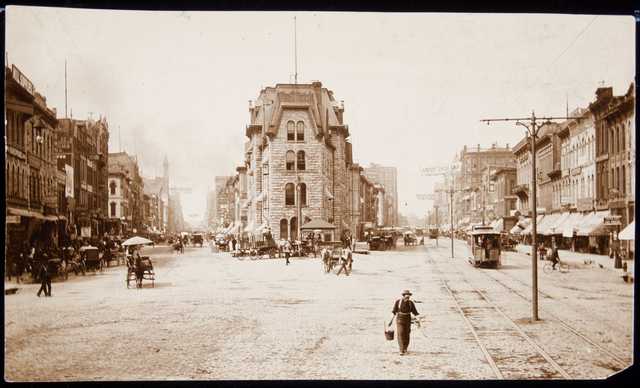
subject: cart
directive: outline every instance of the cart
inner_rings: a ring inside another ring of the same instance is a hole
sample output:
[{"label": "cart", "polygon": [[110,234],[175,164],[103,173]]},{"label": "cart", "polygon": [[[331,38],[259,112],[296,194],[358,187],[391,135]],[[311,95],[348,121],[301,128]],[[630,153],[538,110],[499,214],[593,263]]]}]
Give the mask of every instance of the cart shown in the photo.
[{"label": "cart", "polygon": [[322,242],[323,248],[320,254],[322,267],[323,272],[330,273],[338,264],[341,258],[344,258],[345,251],[343,247],[343,243],[339,241],[334,241],[330,242]]},{"label": "cart", "polygon": [[[142,280],[150,280],[153,288],[154,286],[155,278],[155,274],[152,262],[148,256],[144,256],[140,259],[139,263],[143,272]],[[136,260],[132,257],[127,258],[127,271],[126,282],[127,288],[130,288],[130,285],[132,282],[137,285],[136,271],[138,268],[136,265]]]},{"label": "cart", "polygon": [[85,246],[80,248],[80,253],[84,262],[86,270],[100,271],[101,273],[103,270],[103,261],[99,254],[99,251],[97,247],[89,246]]}]

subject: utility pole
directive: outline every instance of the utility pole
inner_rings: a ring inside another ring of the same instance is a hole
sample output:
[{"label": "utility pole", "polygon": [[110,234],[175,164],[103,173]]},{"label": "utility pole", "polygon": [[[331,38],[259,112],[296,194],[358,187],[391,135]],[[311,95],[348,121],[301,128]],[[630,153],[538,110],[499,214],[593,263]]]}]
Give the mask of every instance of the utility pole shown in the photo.
[{"label": "utility pole", "polygon": [[438,234],[436,234],[436,247],[438,247],[438,238],[439,230],[438,213],[438,206],[434,206],[435,212],[435,221],[436,227],[438,231]]},{"label": "utility pole", "polygon": [[537,192],[536,157],[536,139],[541,128],[546,125],[551,124],[553,120],[562,120],[575,119],[580,120],[580,117],[555,117],[551,116],[547,117],[536,117],[533,110],[531,117],[517,118],[491,119],[481,119],[480,122],[486,122],[488,126],[491,122],[506,121],[514,121],[515,125],[519,125],[525,128],[530,141],[532,164],[531,193],[532,191],[532,245],[531,249],[532,269],[532,321],[539,321],[538,306],[538,285],[537,262]]}]

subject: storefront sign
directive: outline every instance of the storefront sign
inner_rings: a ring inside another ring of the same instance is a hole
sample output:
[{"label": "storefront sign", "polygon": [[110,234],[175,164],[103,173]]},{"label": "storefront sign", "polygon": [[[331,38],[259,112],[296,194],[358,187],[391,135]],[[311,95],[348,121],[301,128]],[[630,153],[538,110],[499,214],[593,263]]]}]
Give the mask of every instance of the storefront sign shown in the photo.
[{"label": "storefront sign", "polygon": [[91,236],[91,227],[81,227],[81,237],[84,238],[90,238]]},{"label": "storefront sign", "polygon": [[577,210],[580,212],[584,212],[593,210],[593,199],[590,197],[586,198],[581,198],[577,200]]},{"label": "storefront sign", "polygon": [[29,79],[23,74],[21,72],[15,65],[12,65],[12,75],[15,81],[19,84],[24,88],[32,95],[35,93],[35,89],[33,85]]},{"label": "storefront sign", "polygon": [[6,223],[9,224],[19,224],[21,220],[21,217],[16,215],[7,215],[6,218]]},{"label": "storefront sign", "polygon": [[604,226],[621,226],[621,216],[619,215],[611,215],[613,216],[608,216],[604,217],[603,222]]},{"label": "storefront sign", "polygon": [[65,182],[65,196],[68,198],[73,198],[74,196],[74,170],[72,166],[65,164],[65,175],[66,173]]}]

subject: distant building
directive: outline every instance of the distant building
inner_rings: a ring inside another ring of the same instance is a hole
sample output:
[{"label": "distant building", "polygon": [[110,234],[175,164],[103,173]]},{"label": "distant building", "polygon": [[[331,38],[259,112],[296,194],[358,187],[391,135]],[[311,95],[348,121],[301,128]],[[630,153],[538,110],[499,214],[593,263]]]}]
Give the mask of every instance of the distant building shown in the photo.
[{"label": "distant building", "polygon": [[517,198],[513,193],[513,189],[516,185],[516,167],[502,167],[493,171],[490,178],[492,185],[492,196],[490,200],[495,217],[495,218],[508,217],[513,215],[516,210]]},{"label": "distant building", "polygon": [[142,178],[139,173],[139,169],[137,161],[135,157],[129,155],[125,152],[109,153],[109,216],[111,233],[117,233],[121,234],[129,232],[135,233],[139,230],[144,230],[143,207],[143,198],[144,190]]},{"label": "distant building", "polygon": [[460,162],[460,173],[456,180],[456,189],[462,191],[455,198],[454,210],[456,213],[456,218],[462,225],[472,223],[479,223],[482,219],[483,211],[486,211],[486,198],[488,190],[488,183],[487,178],[491,170],[503,167],[511,167],[515,165],[515,158],[513,153],[508,144],[504,147],[500,147],[494,143],[490,148],[481,148],[480,145],[474,148],[464,146],[459,158]]},{"label": "distant building", "polygon": [[370,180],[383,186],[386,194],[386,202],[384,205],[384,226],[393,226],[398,225],[398,203],[397,180],[397,167],[386,167],[373,163],[368,167],[364,168],[364,173]]},{"label": "distant building", "polygon": [[561,209],[585,212],[594,210],[596,181],[595,172],[595,130],[593,116],[588,110],[579,109],[571,113],[571,117],[581,117],[581,120],[569,120],[561,124],[561,128],[558,133],[561,143],[561,178],[554,184],[552,209]]}]

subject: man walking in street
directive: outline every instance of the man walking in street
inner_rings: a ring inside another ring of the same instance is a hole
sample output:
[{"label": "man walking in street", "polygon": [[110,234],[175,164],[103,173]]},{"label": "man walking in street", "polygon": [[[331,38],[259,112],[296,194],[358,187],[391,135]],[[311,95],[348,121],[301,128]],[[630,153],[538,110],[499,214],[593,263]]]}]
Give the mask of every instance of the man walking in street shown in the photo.
[{"label": "man walking in street", "polygon": [[397,328],[397,332],[400,355],[405,355],[410,342],[411,320],[411,314],[418,315],[414,302],[410,299],[412,293],[408,290],[404,290],[402,293],[402,298],[395,301],[392,312],[394,315],[389,324],[390,326],[392,324],[393,318],[396,318]]},{"label": "man walking in street", "polygon": [[552,267],[554,271],[556,266],[559,262],[559,255],[557,245],[554,244],[551,251],[551,255],[550,259],[554,265]]},{"label": "man walking in street", "polygon": [[48,262],[45,258],[41,256],[40,259],[40,266],[39,270],[38,275],[41,281],[41,286],[37,294],[39,298],[41,294],[44,290],[45,296],[51,296],[51,281],[50,274],[48,266]]}]

